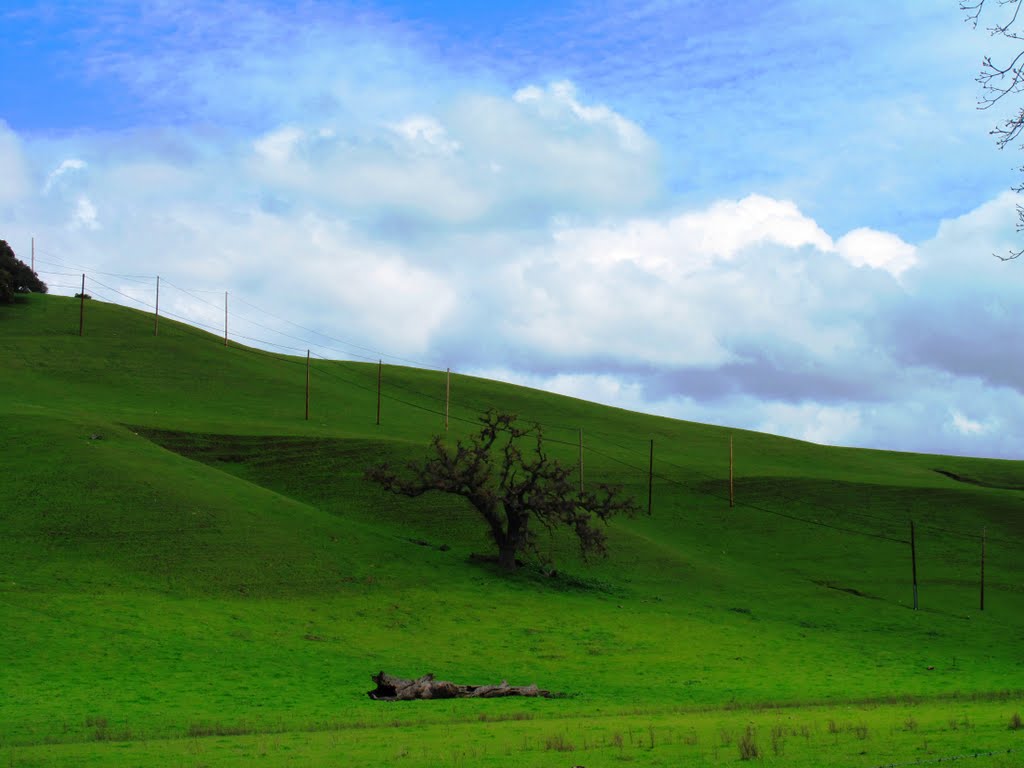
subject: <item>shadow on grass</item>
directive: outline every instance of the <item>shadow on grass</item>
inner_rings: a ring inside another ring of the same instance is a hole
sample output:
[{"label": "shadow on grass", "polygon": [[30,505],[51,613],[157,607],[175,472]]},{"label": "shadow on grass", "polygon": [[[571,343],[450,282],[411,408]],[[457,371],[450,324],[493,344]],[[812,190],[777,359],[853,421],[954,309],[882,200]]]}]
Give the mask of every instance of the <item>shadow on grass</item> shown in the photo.
[{"label": "shadow on grass", "polygon": [[621,596],[626,594],[625,590],[598,579],[581,576],[550,568],[537,563],[526,562],[517,560],[517,570],[510,572],[500,566],[496,555],[473,553],[466,560],[490,575],[517,586],[527,586],[536,591],[556,592],[593,593]]}]

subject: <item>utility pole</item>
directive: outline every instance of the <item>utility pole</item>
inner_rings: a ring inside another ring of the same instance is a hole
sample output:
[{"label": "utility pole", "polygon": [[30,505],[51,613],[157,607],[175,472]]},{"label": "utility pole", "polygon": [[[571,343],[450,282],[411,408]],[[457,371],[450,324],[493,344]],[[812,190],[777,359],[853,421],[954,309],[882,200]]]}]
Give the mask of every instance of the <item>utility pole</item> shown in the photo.
[{"label": "utility pole", "polygon": [[446,388],[445,411],[445,432],[449,430],[450,397],[451,370],[448,367],[446,374]]},{"label": "utility pole", "polygon": [[154,329],[154,336],[158,336],[159,308],[160,284],[159,274],[156,278],[156,297],[155,306]]},{"label": "utility pole", "polygon": [[381,394],[382,372],[382,360],[379,360],[378,366],[377,387],[377,397],[376,420],[376,425],[379,426],[381,422]]},{"label": "utility pole", "polygon": [[310,350],[307,348],[306,376],[305,399],[305,420],[309,421],[309,410],[310,388]]},{"label": "utility pole", "polygon": [[910,539],[912,559],[913,596],[913,609],[918,611],[918,586],[916,564],[916,557],[915,534],[913,521],[911,519],[910,524]]},{"label": "utility pole", "polygon": [[648,515],[650,516],[652,512],[653,479],[654,441],[652,437],[650,441],[649,474],[648,491]]},{"label": "utility pole", "polygon": [[581,496],[584,492],[584,476],[583,453],[583,431],[581,427],[579,430],[579,457],[578,461],[579,465],[579,490]]},{"label": "utility pole", "polygon": [[34,235],[31,239],[31,268],[33,273],[35,273],[34,260],[35,249],[34,240]]},{"label": "utility pole", "polygon": [[224,316],[224,346],[227,347],[228,345],[228,293],[229,292],[225,291]]},{"label": "utility pole", "polygon": [[980,610],[984,612],[985,602],[985,553],[987,529],[983,527],[981,546],[981,558],[980,581]]},{"label": "utility pole", "polygon": [[82,286],[80,296],[80,326],[79,333],[80,337],[84,335],[84,312],[85,290],[86,275],[83,272],[82,277]]},{"label": "utility pole", "polygon": [[733,508],[735,504],[734,495],[734,461],[733,438],[730,434],[729,445],[729,504],[730,508]]}]

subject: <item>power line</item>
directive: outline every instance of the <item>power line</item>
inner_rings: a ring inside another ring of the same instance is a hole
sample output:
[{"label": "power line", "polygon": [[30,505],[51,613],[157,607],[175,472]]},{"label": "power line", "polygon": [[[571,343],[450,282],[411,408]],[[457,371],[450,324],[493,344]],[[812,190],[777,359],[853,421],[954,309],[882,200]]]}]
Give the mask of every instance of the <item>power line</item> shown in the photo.
[{"label": "power line", "polygon": [[48,274],[63,276],[78,276],[82,273],[66,272],[61,272],[46,270],[36,270],[37,274]]},{"label": "power line", "polygon": [[[403,362],[426,369],[443,370],[435,366],[382,352],[347,341],[335,338],[316,330],[311,329],[269,312],[241,298],[236,299],[241,302],[262,313],[305,331],[329,340],[329,341],[369,352],[380,357],[384,357]],[[326,345],[321,344],[317,346],[329,349]],[[370,361],[377,358],[364,358]]]},{"label": "power line", "polygon": [[[50,257],[50,259],[36,259],[36,263],[55,263],[59,266],[66,267],[75,267],[88,274],[98,274],[106,276],[119,277],[131,280],[142,281],[155,279],[156,275],[146,275],[115,273],[103,271],[91,268],[72,262],[68,262],[52,253],[41,249],[37,249],[37,254],[42,254]],[[53,259],[56,261],[49,261]]]},{"label": "power line", "polygon": [[[269,312],[244,299],[236,297],[238,301],[263,314],[307,332],[334,342],[419,366],[424,370],[442,371],[425,364],[332,337]],[[849,508],[840,508],[818,502],[810,502],[796,495],[785,495],[776,487],[771,493],[790,503],[801,504],[812,509],[825,510],[842,517],[850,516],[896,526],[900,521]],[[749,502],[742,502],[742,506],[786,518],[836,530],[903,543],[908,543],[901,539],[877,533],[869,533],[777,511]],[[252,336],[236,334],[234,338],[298,354],[305,350]],[[921,524],[922,529],[980,542],[981,536],[930,524]],[[616,441],[631,437],[592,429],[591,433],[601,437],[604,444],[629,452],[634,450]],[[721,483],[722,479],[693,466],[682,467],[674,462],[662,459],[660,463],[687,473],[699,475],[712,482]],[[260,328],[296,341],[313,344],[310,340],[294,336],[262,324],[236,312],[234,317]],[[437,402],[437,396],[399,382],[391,381],[388,388],[396,388],[431,402]],[[219,333],[223,328],[166,311],[163,315],[179,320],[187,325],[204,328]],[[444,416],[443,411],[388,394],[381,394],[388,399],[435,415]],[[152,309],[152,304],[89,277],[91,282],[128,300]],[[589,451],[637,472],[646,474],[646,470],[589,446]],[[223,306],[212,303],[188,290],[164,279],[165,284],[206,305],[221,311]],[[701,494],[719,498],[725,498],[711,491],[661,475],[662,479]],[[91,270],[95,274],[108,275],[133,280],[154,279],[149,276],[115,273]],[[575,431],[577,427],[534,421],[541,429]],[[340,355],[360,358],[369,361],[373,359],[351,352],[332,348],[323,344],[314,345]],[[989,542],[1020,546],[1024,543],[1018,540],[988,536]],[[547,436],[546,440],[553,444],[575,448],[576,443]],[[450,414],[450,418],[463,423],[476,424],[476,420]],[[78,286],[62,284],[53,286],[72,290]],[[76,276],[69,272],[49,272],[59,276]],[[289,363],[303,364],[273,355],[268,355]],[[331,359],[317,353],[318,359],[327,360]],[[461,410],[467,407],[460,403],[455,406]],[[782,485],[784,481],[780,477],[777,485]],[[42,254],[58,257],[41,250]],[[251,350],[236,345],[236,349]]]},{"label": "power line", "polygon": [[94,283],[123,297],[149,308],[153,309],[154,305],[136,297],[134,297],[124,293],[117,289],[107,285],[87,275],[87,279],[90,283]]},{"label": "power line", "polygon": [[191,292],[174,284],[165,278],[162,278],[162,283],[183,293],[198,301],[208,305],[218,310],[219,311],[224,309],[223,305],[217,305],[200,297],[196,296]]}]

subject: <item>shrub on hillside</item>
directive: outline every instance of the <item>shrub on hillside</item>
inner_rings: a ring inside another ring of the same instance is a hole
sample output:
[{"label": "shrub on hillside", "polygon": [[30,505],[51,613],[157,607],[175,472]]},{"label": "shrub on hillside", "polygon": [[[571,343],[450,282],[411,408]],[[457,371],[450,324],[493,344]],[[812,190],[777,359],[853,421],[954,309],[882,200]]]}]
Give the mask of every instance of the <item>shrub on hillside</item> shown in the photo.
[{"label": "shrub on hillside", "polygon": [[35,292],[46,293],[48,289],[45,283],[41,281],[28,265],[16,258],[13,250],[6,241],[0,239],[0,303],[12,303],[16,293]]},{"label": "shrub on hillside", "polygon": [[738,747],[741,760],[746,761],[760,758],[761,751],[757,743],[754,729],[748,724],[745,731],[738,743]]}]

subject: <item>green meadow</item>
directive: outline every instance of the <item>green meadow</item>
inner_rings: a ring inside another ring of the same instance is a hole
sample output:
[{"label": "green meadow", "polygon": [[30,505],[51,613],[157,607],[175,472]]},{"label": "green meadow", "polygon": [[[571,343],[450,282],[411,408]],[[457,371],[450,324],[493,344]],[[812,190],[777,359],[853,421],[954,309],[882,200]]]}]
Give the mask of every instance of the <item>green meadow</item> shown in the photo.
[{"label": "green meadow", "polygon": [[[585,562],[568,535],[551,535],[540,547],[558,570],[554,576],[530,561],[512,575],[473,555],[492,553],[484,526],[464,502],[443,495],[399,498],[362,479],[368,464],[422,457],[432,435],[445,432],[445,373],[383,365],[378,425],[377,364],[312,360],[309,420],[305,420],[306,359],[262,352],[162,318],[156,337],[151,314],[88,301],[82,337],[77,299],[32,295],[0,313],[0,766],[711,766],[715,765],[882,766],[979,754],[973,764],[992,767],[1024,765],[1024,463],[826,447],[764,434],[642,415],[511,385],[452,374],[448,438],[470,434],[477,414],[492,407],[541,424],[552,452],[575,466],[583,441],[583,481],[622,484],[651,513],[610,523],[608,557]],[[566,695],[559,698],[377,702],[366,696],[378,670],[408,677],[431,673],[454,682],[531,684]],[[910,521],[914,521],[919,610],[913,608]],[[729,504],[730,439],[735,459],[735,506]],[[986,534],[984,610],[980,609],[982,532]]]}]

